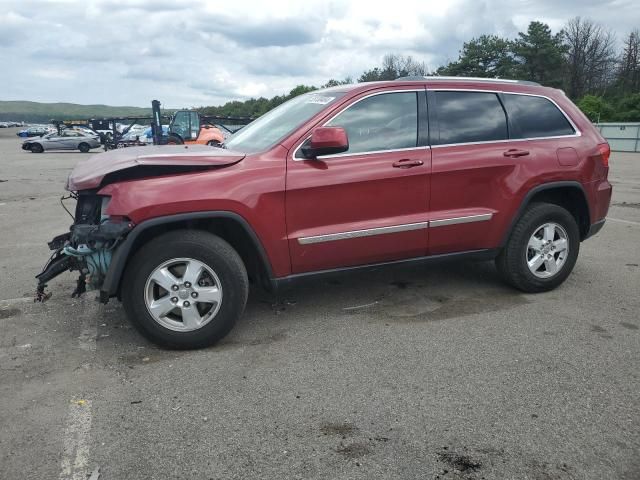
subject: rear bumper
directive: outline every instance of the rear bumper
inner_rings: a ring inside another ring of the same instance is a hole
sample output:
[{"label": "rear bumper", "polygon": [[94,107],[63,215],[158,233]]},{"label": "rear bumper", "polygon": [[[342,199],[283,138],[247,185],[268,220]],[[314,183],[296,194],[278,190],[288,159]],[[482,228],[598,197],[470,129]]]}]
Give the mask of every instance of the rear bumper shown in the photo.
[{"label": "rear bumper", "polygon": [[606,219],[603,218],[603,219],[591,225],[587,234],[584,239],[585,240],[595,235],[601,230],[605,223]]}]

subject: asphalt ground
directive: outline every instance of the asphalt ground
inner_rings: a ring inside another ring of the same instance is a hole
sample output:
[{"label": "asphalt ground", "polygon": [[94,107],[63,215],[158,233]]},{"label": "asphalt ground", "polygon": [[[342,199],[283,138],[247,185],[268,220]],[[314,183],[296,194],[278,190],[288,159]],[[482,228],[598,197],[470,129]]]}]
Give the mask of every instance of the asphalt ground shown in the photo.
[{"label": "asphalt ground", "polygon": [[260,291],[251,292],[245,316],[227,338],[215,348],[188,352],[164,351],[147,342],[128,323],[118,302],[100,306],[89,293],[80,299],[71,299],[75,276],[67,273],[49,284],[54,296],[45,304],[33,304],[34,278],[49,254],[45,243],[72,223],[58,202],[67,174],[84,155],[78,152],[33,154],[21,150],[14,129],[0,129],[0,479],[84,479],[99,466],[102,479],[390,479],[640,479],[640,155],[613,153],[610,164],[614,195],[608,221],[599,235],[583,243],[576,269],[562,287],[545,294],[525,295],[502,284],[492,263],[452,263],[419,268],[383,270],[308,283],[276,298]]}]

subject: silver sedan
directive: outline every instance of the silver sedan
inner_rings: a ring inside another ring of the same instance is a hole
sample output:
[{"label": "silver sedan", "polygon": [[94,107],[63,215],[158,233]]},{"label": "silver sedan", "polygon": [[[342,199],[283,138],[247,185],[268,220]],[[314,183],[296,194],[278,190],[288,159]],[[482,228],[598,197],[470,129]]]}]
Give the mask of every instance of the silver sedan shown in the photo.
[{"label": "silver sedan", "polygon": [[46,150],[79,150],[84,153],[89,152],[92,148],[97,148],[101,146],[99,139],[95,137],[87,135],[81,132],[70,130],[65,130],[60,133],[52,133],[36,138],[23,141],[22,150],[29,150],[34,153],[40,153]]}]

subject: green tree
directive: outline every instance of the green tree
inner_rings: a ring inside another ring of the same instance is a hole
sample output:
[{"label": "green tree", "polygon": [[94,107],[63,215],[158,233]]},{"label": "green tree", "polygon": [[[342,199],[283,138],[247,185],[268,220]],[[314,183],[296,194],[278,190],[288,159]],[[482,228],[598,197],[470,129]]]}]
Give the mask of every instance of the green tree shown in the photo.
[{"label": "green tree", "polygon": [[599,96],[590,95],[586,95],[577,104],[582,111],[592,122],[599,122],[614,120],[614,109],[605,99]]},{"label": "green tree", "polygon": [[428,74],[428,69],[426,63],[416,60],[410,55],[405,55],[390,53],[383,57],[382,65],[366,71],[359,77],[358,81],[363,82],[393,80],[407,76],[423,76]]},{"label": "green tree", "polygon": [[532,21],[529,25],[526,33],[519,32],[519,38],[513,42],[513,52],[518,65],[515,70],[517,78],[535,81],[547,86],[560,87],[562,84],[562,80],[566,47],[563,43],[562,32],[553,35],[548,25],[537,21]]},{"label": "green tree", "polygon": [[512,42],[495,35],[483,35],[463,44],[458,60],[438,69],[437,73],[441,75],[482,77],[495,78],[511,78],[515,76],[517,63],[512,52]]},{"label": "green tree", "polygon": [[634,93],[636,94],[629,95],[623,98],[618,104],[616,109],[617,113],[615,117],[615,120],[627,122],[640,122],[640,93]]},{"label": "green tree", "polygon": [[374,68],[366,71],[358,78],[358,82],[369,82],[382,80],[382,74],[381,70],[377,67]]},{"label": "green tree", "polygon": [[287,100],[296,96],[313,91],[317,89],[317,87],[304,85],[298,85],[290,91],[288,96],[284,98]]},{"label": "green tree", "polygon": [[353,81],[351,77],[346,77],[345,79],[341,80],[330,79],[327,83],[321,86],[321,88],[329,88],[353,83]]}]

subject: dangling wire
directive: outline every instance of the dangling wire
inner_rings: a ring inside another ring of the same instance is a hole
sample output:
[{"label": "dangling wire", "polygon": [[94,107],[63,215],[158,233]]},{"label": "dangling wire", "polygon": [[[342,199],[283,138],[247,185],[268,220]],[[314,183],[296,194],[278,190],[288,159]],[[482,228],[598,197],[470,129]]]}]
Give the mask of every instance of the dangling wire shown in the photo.
[{"label": "dangling wire", "polygon": [[68,210],[64,203],[64,200],[75,198],[75,196],[71,194],[72,195],[65,196],[63,195],[60,199],[61,206],[63,207],[63,208],[75,222],[75,218],[72,213]]}]

